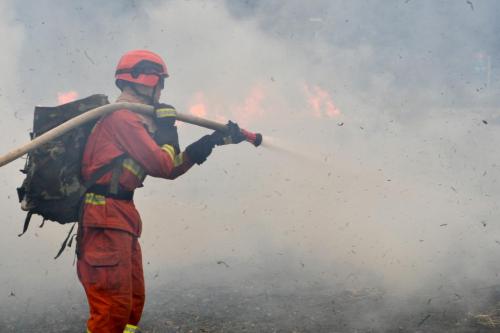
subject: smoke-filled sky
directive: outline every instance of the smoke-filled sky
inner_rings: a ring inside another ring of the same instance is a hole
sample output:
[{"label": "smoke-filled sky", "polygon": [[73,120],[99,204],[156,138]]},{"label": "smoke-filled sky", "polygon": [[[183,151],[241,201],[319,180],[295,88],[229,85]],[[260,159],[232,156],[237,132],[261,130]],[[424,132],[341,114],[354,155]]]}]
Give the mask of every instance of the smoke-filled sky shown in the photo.
[{"label": "smoke-filled sky", "polygon": [[[149,178],[135,196],[144,224],[142,242],[148,290],[180,280],[209,285],[221,281],[243,287],[257,280],[262,288],[319,284],[334,288],[385,287],[398,294],[433,292],[444,283],[453,287],[481,287],[498,283],[500,239],[498,178],[500,174],[496,143],[500,141],[498,113],[500,64],[497,14],[500,6],[496,1],[367,0],[347,1],[316,0],[312,1],[123,1],[1,0],[0,5],[0,32],[2,43],[0,90],[2,153],[27,141],[34,105],[57,105],[59,96],[104,93],[114,99],[118,94],[113,78],[115,64],[123,52],[138,48],[150,49],[165,57],[170,73],[162,99],[180,110],[223,121],[230,119],[262,134],[284,149],[254,148],[247,144],[218,148],[206,163],[173,182]],[[36,218],[27,234],[18,239],[24,217],[17,202],[15,189],[22,181],[23,159],[1,168],[3,227],[0,237],[0,309],[33,309],[34,305],[70,297],[79,303],[84,297],[76,278],[71,249],[55,262],[53,258],[69,227],[50,223],[38,230]],[[207,131],[180,124],[181,145],[186,146]]]}]

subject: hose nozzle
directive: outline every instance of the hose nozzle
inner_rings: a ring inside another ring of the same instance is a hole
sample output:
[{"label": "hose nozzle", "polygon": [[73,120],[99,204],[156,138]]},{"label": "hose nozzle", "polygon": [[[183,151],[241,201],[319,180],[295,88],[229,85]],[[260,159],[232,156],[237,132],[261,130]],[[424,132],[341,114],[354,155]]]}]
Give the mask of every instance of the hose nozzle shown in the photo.
[{"label": "hose nozzle", "polygon": [[263,139],[262,134],[258,133],[254,133],[246,130],[244,129],[240,129],[241,133],[246,137],[246,141],[250,142],[251,143],[256,147],[260,146],[262,142]]}]

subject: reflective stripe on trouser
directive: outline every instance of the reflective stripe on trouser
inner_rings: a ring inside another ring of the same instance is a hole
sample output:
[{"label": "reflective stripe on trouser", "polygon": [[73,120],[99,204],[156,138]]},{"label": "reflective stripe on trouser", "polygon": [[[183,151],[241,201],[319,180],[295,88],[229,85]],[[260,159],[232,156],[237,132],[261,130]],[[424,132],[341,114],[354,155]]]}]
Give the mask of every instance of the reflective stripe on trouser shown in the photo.
[{"label": "reflective stripe on trouser", "polygon": [[96,228],[83,228],[82,236],[79,245],[80,253],[77,265],[78,276],[86,292],[90,310],[90,316],[87,323],[88,331],[94,333],[123,333],[128,324],[133,326],[137,325],[141,317],[144,304],[144,285],[141,252],[137,238],[126,232],[114,229]]},{"label": "reflective stripe on trouser", "polygon": [[124,333],[134,333],[139,332],[139,328],[136,326],[130,324],[126,324],[128,325],[125,327]]},{"label": "reflective stripe on trouser", "polygon": [[84,200],[85,204],[100,205],[104,205],[106,204],[106,200],[105,196],[93,193],[86,193],[85,196]]},{"label": "reflective stripe on trouser", "polygon": [[[124,333],[137,333],[139,332],[139,328],[138,327],[133,325],[127,324],[123,332]],[[87,329],[87,333],[92,333],[91,331]]]}]

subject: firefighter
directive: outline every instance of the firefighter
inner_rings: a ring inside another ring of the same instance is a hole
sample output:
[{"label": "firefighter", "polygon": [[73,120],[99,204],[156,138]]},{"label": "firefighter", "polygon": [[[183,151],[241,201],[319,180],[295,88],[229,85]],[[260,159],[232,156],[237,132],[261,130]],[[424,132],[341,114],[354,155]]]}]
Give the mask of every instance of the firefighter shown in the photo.
[{"label": "firefighter", "polygon": [[165,80],[168,76],[166,64],[158,54],[145,50],[134,50],[123,55],[118,64],[115,75],[116,85],[122,92],[116,102],[128,102],[148,104],[155,107],[154,117],[143,116],[125,109],[117,111],[103,118],[97,123],[86,144],[82,164],[82,178],[87,181],[95,171],[108,164],[114,163],[113,169],[102,177],[86,192],[78,235],[77,272],[88,299],[90,314],[87,324],[87,332],[104,333],[139,332],[138,326],[144,306],[145,294],[141,249],[138,240],[141,234],[142,223],[133,201],[134,189],[141,187],[146,175],[173,180],[187,171],[195,164],[202,164],[211,153],[214,146],[230,143],[238,143],[244,140],[237,124],[228,122],[229,133],[216,132],[205,136],[180,151],[175,123],[176,109],[166,104],[158,104]]}]

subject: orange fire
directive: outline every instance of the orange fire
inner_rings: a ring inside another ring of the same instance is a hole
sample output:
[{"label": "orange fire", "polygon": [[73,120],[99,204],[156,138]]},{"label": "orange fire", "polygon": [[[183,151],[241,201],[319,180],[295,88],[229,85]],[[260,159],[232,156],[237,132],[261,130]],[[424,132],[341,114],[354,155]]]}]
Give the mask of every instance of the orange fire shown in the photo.
[{"label": "orange fire", "polygon": [[194,115],[200,117],[204,117],[208,116],[218,122],[226,123],[230,114],[234,117],[233,121],[237,121],[239,124],[246,125],[251,120],[264,114],[264,110],[262,104],[265,98],[265,94],[262,88],[258,86],[254,86],[249,92],[242,102],[235,104],[237,105],[215,103],[212,99],[208,97],[202,92],[195,93],[190,103],[189,112]]},{"label": "orange fire", "polygon": [[194,115],[200,117],[205,117],[207,114],[206,100],[204,94],[201,92],[197,92],[194,97],[193,100],[192,104],[189,109],[189,112]]},{"label": "orange fire", "polygon": [[320,87],[316,85],[311,87],[305,83],[304,87],[305,95],[306,93],[308,103],[311,107],[313,111],[313,116],[320,118],[326,116],[332,118],[341,115],[340,110],[335,106],[331,97],[328,92],[324,90]]},{"label": "orange fire", "polygon": [[77,99],[78,97],[78,93],[75,91],[69,91],[67,92],[58,92],[57,95],[58,102],[59,104],[63,104],[71,102]]},{"label": "orange fire", "polygon": [[193,105],[190,109],[190,113],[191,113],[196,116],[201,117],[207,116],[206,115],[207,113],[205,105],[201,103],[200,103]]},{"label": "orange fire", "polygon": [[265,94],[263,90],[260,86],[254,86],[250,91],[248,95],[240,106],[235,107],[234,109],[239,122],[243,124],[247,124],[251,121],[262,116],[265,112],[262,104],[265,98]]}]

